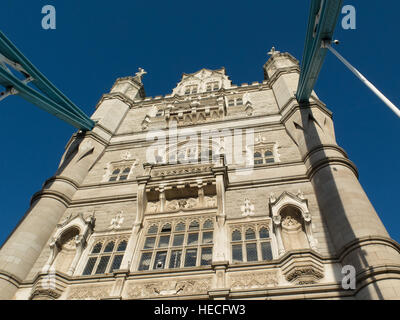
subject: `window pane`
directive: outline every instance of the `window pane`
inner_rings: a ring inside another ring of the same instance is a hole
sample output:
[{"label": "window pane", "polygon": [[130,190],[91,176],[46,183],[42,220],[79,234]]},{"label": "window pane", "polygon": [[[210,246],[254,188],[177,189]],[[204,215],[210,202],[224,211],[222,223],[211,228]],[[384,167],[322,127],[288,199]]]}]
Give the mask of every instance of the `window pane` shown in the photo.
[{"label": "window pane", "polygon": [[208,229],[213,228],[213,224],[212,220],[206,220],[208,221],[204,222],[203,227],[204,229]]},{"label": "window pane", "polygon": [[187,251],[186,249],[185,263],[184,267],[196,266],[197,253],[197,249],[188,249]]},{"label": "window pane", "polygon": [[199,234],[197,233],[192,233],[188,235],[187,245],[194,245],[198,243],[198,238]]},{"label": "window pane", "polygon": [[145,270],[149,270],[150,262],[152,257],[152,253],[143,253],[141,259],[139,267],[139,271]]},{"label": "window pane", "polygon": [[145,241],[144,248],[145,249],[150,249],[154,248],[155,244],[156,237],[147,237]]},{"label": "window pane", "polygon": [[104,252],[112,252],[114,248],[115,243],[112,241],[113,242],[109,242],[106,246],[104,250]]},{"label": "window pane", "polygon": [[254,154],[254,158],[258,158],[262,157],[261,153],[257,152],[255,153]]},{"label": "window pane", "polygon": [[198,221],[192,221],[189,226],[189,230],[194,230],[199,229],[199,225]]},{"label": "window pane", "polygon": [[242,246],[243,245],[232,245],[232,261],[235,262],[239,262],[243,261]]},{"label": "window pane", "polygon": [[121,175],[119,179],[120,181],[124,181],[127,180],[128,176],[129,175]]},{"label": "window pane", "polygon": [[175,231],[184,231],[185,229],[185,224],[182,222],[181,222],[177,224],[175,228]]},{"label": "window pane", "polygon": [[112,182],[117,180],[117,176],[111,176],[109,180],[109,182]]},{"label": "window pane", "polygon": [[170,238],[170,235],[166,235],[168,236],[162,236],[160,237],[158,246],[159,248],[168,247]]},{"label": "window pane", "polygon": [[202,248],[201,255],[201,265],[211,265],[212,257],[212,248]]},{"label": "window pane", "polygon": [[162,252],[157,252],[154,263],[153,269],[164,269],[165,267],[165,262],[167,254],[167,251],[160,251]]},{"label": "window pane", "polygon": [[123,255],[115,255],[111,266],[109,272],[113,272],[113,270],[118,270],[120,267],[122,261]]},{"label": "window pane", "polygon": [[261,228],[259,234],[261,239],[269,238],[269,233],[268,229],[264,228]]},{"label": "window pane", "polygon": [[123,241],[119,243],[117,251],[122,252],[120,251],[125,251],[127,246],[127,241],[123,240],[125,241]]},{"label": "window pane", "polygon": [[267,162],[265,163],[274,163],[274,158],[268,158],[264,160]]},{"label": "window pane", "polygon": [[239,105],[242,105],[243,103],[242,99],[240,98],[238,98],[236,102],[238,106]]},{"label": "window pane", "polygon": [[234,100],[228,100],[228,106],[234,106]]},{"label": "window pane", "polygon": [[100,252],[102,247],[102,243],[97,243],[94,247],[92,251],[92,255],[94,253],[98,253]]},{"label": "window pane", "polygon": [[176,250],[171,252],[170,260],[169,264],[169,268],[179,268],[181,263],[181,259],[182,251],[180,250]]},{"label": "window pane", "polygon": [[96,270],[95,274],[101,274],[105,273],[106,268],[108,263],[110,259],[110,256],[102,256]]},{"label": "window pane", "polygon": [[118,175],[120,173],[120,169],[117,169],[113,171],[112,175]]},{"label": "window pane", "polygon": [[264,155],[266,156],[264,157],[269,157],[273,156],[273,153],[270,151],[266,151]]},{"label": "window pane", "polygon": [[204,244],[208,244],[213,242],[213,232],[203,232],[202,243]]},{"label": "window pane", "polygon": [[251,240],[256,239],[256,236],[254,230],[250,229],[247,229],[246,232],[245,236],[246,240]]},{"label": "window pane", "polygon": [[90,275],[92,272],[97,259],[97,257],[92,257],[90,258],[89,258],[85,268],[83,272],[83,275]]},{"label": "window pane", "polygon": [[183,244],[184,239],[184,235],[182,234],[178,234],[180,235],[174,235],[173,246],[182,246]]},{"label": "window pane", "polygon": [[258,261],[257,248],[255,243],[250,243],[252,244],[246,244],[247,261]]},{"label": "window pane", "polygon": [[232,241],[238,241],[242,240],[242,235],[240,231],[238,230],[236,230],[232,232]]},{"label": "window pane", "polygon": [[268,261],[269,261],[273,259],[272,254],[271,246],[270,242],[263,242],[261,243],[262,259]]},{"label": "window pane", "polygon": [[165,224],[162,228],[161,232],[164,233],[170,233],[171,231],[171,224],[167,223],[169,224]]},{"label": "window pane", "polygon": [[158,226],[156,225],[152,225],[148,230],[148,234],[154,234],[158,232]]},{"label": "window pane", "polygon": [[263,164],[263,160],[261,159],[255,159],[254,162],[254,164]]}]

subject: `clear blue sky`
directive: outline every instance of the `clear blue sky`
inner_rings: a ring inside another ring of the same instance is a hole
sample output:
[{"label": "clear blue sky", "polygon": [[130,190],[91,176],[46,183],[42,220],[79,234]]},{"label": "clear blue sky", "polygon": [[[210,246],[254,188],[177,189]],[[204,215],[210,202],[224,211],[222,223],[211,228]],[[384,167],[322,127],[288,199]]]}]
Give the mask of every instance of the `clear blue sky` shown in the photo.
[{"label": "clear blue sky", "polygon": [[[1,0],[0,28],[46,76],[90,116],[103,93],[108,92],[117,77],[133,75],[139,66],[149,71],[144,80],[147,96],[168,95],[184,73],[191,73],[203,67],[214,69],[224,66],[235,84],[263,80],[262,66],[267,58],[267,53],[273,45],[280,51],[287,51],[301,60],[310,1],[199,1],[134,1],[130,0],[96,1],[60,0],[32,1]],[[328,55],[316,88],[317,94],[333,112],[338,143],[346,150],[359,169],[361,182],[393,239],[400,241],[400,217],[397,202],[400,176],[399,119],[362,84],[332,54]],[[1,172],[0,189],[0,243],[2,243],[27,210],[31,196],[40,189],[44,181],[55,173],[65,146],[75,129],[18,97],[10,97],[0,103],[1,119],[0,133],[2,138],[0,161]],[[338,25],[336,36],[342,42],[337,49],[357,67],[396,104],[400,105],[399,56],[400,44],[396,37],[400,27],[399,11],[400,3],[396,1],[362,1],[343,2],[357,8],[357,29],[345,31]],[[41,8],[47,4],[55,5],[57,12],[57,30],[47,32],[41,28]]]}]

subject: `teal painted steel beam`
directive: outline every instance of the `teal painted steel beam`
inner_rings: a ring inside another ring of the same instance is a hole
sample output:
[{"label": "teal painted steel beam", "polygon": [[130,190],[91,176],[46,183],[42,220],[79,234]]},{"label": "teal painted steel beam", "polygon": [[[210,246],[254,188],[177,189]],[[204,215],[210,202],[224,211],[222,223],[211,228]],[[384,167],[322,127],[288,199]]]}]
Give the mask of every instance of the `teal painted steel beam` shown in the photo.
[{"label": "teal painted steel beam", "polygon": [[63,106],[61,106],[39,92],[30,87],[25,83],[20,80],[14,75],[4,69],[0,67],[0,84],[6,87],[11,87],[15,89],[20,96],[29,102],[34,104],[37,106],[72,125],[77,128],[84,130],[91,130],[92,124],[88,121],[79,118],[74,114]]},{"label": "teal painted steel beam", "polygon": [[[68,112],[68,116],[72,122],[79,125],[74,125],[76,128],[84,130],[91,130],[94,126],[94,121],[89,118],[86,114],[69,99],[58,89],[36,68],[0,30],[0,53],[6,58],[19,66],[17,70],[21,72],[26,76],[32,78],[31,83],[37,87],[43,94],[40,95],[42,98],[46,96],[48,100],[45,105],[53,104],[52,108],[44,107],[45,110],[60,118],[60,117],[64,112]],[[7,87],[12,85],[3,77],[3,86]],[[30,87],[20,83],[21,88],[25,90],[31,89]],[[23,96],[24,94],[15,87],[18,95]],[[5,68],[0,65],[0,69],[6,70]],[[44,105],[40,103],[39,107],[43,108]],[[56,108],[63,107],[58,112]],[[17,77],[16,79],[21,82]]]},{"label": "teal painted steel beam", "polygon": [[308,102],[323,64],[328,49],[321,47],[323,40],[332,40],[333,35],[339,16],[343,1],[341,0],[312,0],[311,3],[310,12],[302,61],[300,77],[296,97],[299,102]]}]

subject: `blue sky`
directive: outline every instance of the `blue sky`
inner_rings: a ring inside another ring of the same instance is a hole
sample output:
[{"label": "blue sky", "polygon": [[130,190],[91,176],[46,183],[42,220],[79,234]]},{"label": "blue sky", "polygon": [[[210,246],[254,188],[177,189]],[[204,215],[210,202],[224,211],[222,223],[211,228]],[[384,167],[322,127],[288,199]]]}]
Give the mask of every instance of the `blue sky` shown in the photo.
[{"label": "blue sky", "polygon": [[[147,96],[167,95],[180,79],[183,72],[190,73],[204,67],[214,69],[224,66],[234,84],[249,83],[263,80],[262,66],[268,58],[267,53],[273,45],[279,50],[289,52],[300,60],[302,56],[309,6],[309,1],[249,1],[244,2],[220,1],[134,1],[130,0],[98,1],[28,1],[2,0],[0,15],[0,28],[48,78],[89,115],[93,113],[94,107],[103,93],[108,92],[117,77],[133,75],[139,66],[149,71],[144,80]],[[361,183],[392,237],[400,242],[400,217],[396,202],[400,177],[399,119],[329,52],[316,87],[317,94],[333,112],[338,144],[346,150],[359,169]],[[54,174],[66,144],[76,129],[17,97],[10,97],[0,103],[2,123],[0,130],[2,141],[0,160],[1,175],[0,186],[0,245],[28,209],[31,196],[41,189],[43,182]],[[394,36],[400,27],[398,16],[400,3],[393,1],[363,1],[343,2],[354,5],[357,11],[357,30],[344,30],[338,25],[335,37],[342,41],[336,49],[358,68],[396,105],[400,106],[400,81],[396,78],[400,71],[398,56],[400,45]],[[41,29],[41,8],[47,4],[54,5],[57,11],[57,30],[46,30]]]}]

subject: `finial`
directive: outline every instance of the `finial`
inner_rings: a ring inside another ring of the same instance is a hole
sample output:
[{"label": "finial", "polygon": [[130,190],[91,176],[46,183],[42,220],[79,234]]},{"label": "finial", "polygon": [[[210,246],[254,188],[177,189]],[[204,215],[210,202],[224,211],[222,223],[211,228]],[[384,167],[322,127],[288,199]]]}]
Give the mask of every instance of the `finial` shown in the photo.
[{"label": "finial", "polygon": [[268,55],[272,56],[276,56],[275,55],[280,53],[280,51],[276,51],[275,47],[273,46],[270,51],[269,53],[268,51]]},{"label": "finial", "polygon": [[138,72],[134,75],[139,78],[140,82],[142,79],[143,75],[147,74],[147,73],[144,69],[139,67],[138,70]]}]

